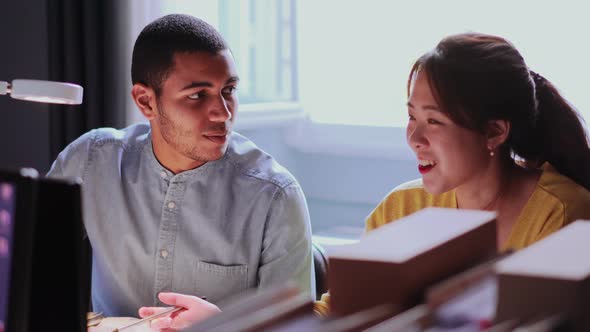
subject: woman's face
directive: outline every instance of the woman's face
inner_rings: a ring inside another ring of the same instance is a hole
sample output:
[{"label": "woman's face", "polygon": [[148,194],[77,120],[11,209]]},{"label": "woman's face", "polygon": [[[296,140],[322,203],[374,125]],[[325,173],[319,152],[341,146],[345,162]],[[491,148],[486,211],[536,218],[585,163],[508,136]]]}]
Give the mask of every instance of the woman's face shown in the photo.
[{"label": "woman's face", "polygon": [[485,135],[472,130],[461,127],[454,123],[440,108],[434,97],[429,85],[427,75],[422,72],[416,76],[410,94],[408,104],[409,121],[407,127],[407,142],[418,158],[418,169],[422,176],[425,189],[432,194],[440,194],[470,183],[477,183],[477,179],[491,163]]}]

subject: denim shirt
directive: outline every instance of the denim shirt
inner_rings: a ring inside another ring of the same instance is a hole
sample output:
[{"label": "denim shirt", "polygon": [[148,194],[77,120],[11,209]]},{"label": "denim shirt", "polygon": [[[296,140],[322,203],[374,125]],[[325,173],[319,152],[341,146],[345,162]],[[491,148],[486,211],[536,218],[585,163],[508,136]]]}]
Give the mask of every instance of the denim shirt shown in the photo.
[{"label": "denim shirt", "polygon": [[105,128],[90,131],[79,138],[60,153],[47,176],[54,177],[78,177],[82,179],[84,220],[86,231],[93,249],[92,294],[94,311],[99,311],[108,316],[137,316],[138,307],[163,305],[157,298],[158,292],[169,291],[207,297],[209,302],[217,303],[251,288],[261,288],[294,280],[303,291],[314,294],[313,263],[311,251],[311,231],[307,206],[301,187],[289,172],[245,137],[232,132],[227,152],[220,160],[209,162],[195,169],[175,174],[163,167],[154,156],[149,124],[137,124],[121,130]]}]

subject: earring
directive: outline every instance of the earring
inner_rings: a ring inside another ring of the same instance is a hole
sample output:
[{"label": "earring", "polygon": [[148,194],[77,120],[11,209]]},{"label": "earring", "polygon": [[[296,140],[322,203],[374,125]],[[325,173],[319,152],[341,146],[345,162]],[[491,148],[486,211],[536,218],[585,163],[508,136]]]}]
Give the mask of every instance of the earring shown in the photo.
[{"label": "earring", "polygon": [[494,151],[492,147],[488,147],[490,157],[493,157],[495,155]]}]

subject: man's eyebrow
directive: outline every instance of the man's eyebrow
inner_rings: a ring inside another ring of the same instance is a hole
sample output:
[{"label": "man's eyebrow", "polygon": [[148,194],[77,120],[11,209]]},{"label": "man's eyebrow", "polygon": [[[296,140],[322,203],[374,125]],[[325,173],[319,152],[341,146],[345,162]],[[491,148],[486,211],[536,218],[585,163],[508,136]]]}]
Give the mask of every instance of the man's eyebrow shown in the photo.
[{"label": "man's eyebrow", "polygon": [[[427,110],[440,111],[439,107],[435,105],[424,105],[422,108],[422,109]],[[409,102],[407,102],[407,106],[410,108],[415,108],[413,104]]]},{"label": "man's eyebrow", "polygon": [[233,76],[229,78],[226,82],[226,84],[233,83],[238,83],[240,80],[241,79],[237,76]]},{"label": "man's eyebrow", "polygon": [[[200,82],[197,82],[193,81],[182,88],[181,91],[183,91],[189,89],[200,87],[213,87],[213,83],[204,81]],[[235,76],[231,76],[225,83],[226,84],[235,83],[239,82],[239,77]]]},{"label": "man's eyebrow", "polygon": [[212,87],[213,85],[212,83],[208,82],[191,82],[182,88],[181,91],[183,91],[189,89],[200,87]]}]

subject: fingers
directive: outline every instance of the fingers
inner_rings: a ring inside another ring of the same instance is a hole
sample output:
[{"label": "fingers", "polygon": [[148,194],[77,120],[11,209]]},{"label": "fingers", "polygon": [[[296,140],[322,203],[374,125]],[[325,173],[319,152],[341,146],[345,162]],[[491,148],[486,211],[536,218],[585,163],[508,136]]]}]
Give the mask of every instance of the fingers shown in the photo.
[{"label": "fingers", "polygon": [[[159,293],[158,297],[161,302],[171,306],[180,307],[184,309],[175,312],[167,316],[152,320],[150,325],[152,329],[160,331],[168,331],[184,329],[199,321],[200,321],[220,312],[219,308],[213,304],[197,297],[175,293]],[[159,313],[170,308],[156,307],[143,307],[139,309],[139,315],[143,318]]]},{"label": "fingers", "polygon": [[139,317],[143,318],[157,314],[161,312],[170,309],[166,307],[141,307],[138,311]]},{"label": "fingers", "polygon": [[154,310],[152,308],[146,307],[141,307],[138,311],[138,313],[139,317],[144,318],[153,315]]},{"label": "fingers", "polygon": [[167,293],[161,292],[158,296],[159,300],[166,304],[174,306],[180,306],[186,308],[190,308],[204,304],[208,302],[197,297],[183,294],[173,293]]},{"label": "fingers", "polygon": [[155,319],[150,322],[150,328],[154,330],[160,331],[163,330],[171,329],[173,324],[173,319],[169,317],[162,317],[164,318],[159,318]]}]

